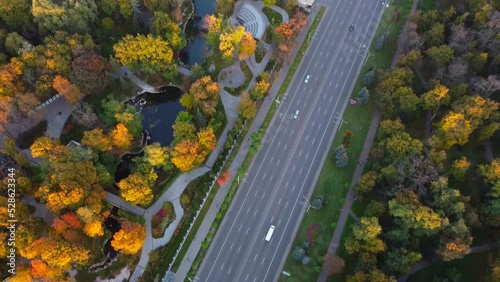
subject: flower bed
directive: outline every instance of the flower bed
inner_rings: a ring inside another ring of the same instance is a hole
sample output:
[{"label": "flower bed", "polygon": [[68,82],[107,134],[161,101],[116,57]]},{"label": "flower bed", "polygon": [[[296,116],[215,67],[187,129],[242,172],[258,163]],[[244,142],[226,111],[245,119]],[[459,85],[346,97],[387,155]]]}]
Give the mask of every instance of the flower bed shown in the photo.
[{"label": "flower bed", "polygon": [[162,209],[159,210],[152,218],[152,234],[153,238],[158,238],[163,237],[164,233],[165,230],[170,223],[174,221],[176,217],[175,212],[173,206],[171,202],[165,202],[163,205]]}]

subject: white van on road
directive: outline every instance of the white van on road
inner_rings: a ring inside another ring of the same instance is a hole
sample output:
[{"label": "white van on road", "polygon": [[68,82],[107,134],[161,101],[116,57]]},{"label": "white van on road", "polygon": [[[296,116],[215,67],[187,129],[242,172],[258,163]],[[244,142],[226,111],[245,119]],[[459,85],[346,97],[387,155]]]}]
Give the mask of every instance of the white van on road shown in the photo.
[{"label": "white van on road", "polygon": [[266,235],[265,240],[265,241],[269,242],[271,239],[275,229],[275,226],[273,225],[271,225]]}]

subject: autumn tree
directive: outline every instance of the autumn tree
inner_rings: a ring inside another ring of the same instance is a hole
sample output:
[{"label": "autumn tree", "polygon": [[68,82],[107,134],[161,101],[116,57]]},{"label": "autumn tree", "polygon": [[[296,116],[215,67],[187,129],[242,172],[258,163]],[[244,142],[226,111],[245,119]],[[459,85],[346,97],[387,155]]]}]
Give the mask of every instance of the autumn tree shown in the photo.
[{"label": "autumn tree", "polygon": [[172,142],[173,146],[177,144],[183,140],[187,139],[194,140],[196,139],[196,128],[192,123],[188,121],[184,121],[177,119],[176,118],[176,122],[172,125],[173,131],[174,140]]},{"label": "autumn tree", "polygon": [[108,74],[111,70],[111,66],[107,59],[93,52],[84,52],[84,53],[74,58],[71,64],[71,70],[69,75],[69,79],[85,94],[89,94],[93,92],[104,88],[109,81]]},{"label": "autumn tree", "polygon": [[454,160],[451,169],[451,173],[455,179],[460,180],[458,181],[463,181],[465,178],[466,173],[470,166],[470,163],[465,156],[460,159]]},{"label": "autumn tree", "polygon": [[451,226],[447,228],[445,232],[441,236],[440,241],[440,245],[438,248],[437,253],[443,261],[449,261],[462,258],[471,252],[470,246],[472,243],[473,239],[469,232],[468,228],[464,223],[463,219],[459,219],[458,221]]},{"label": "autumn tree", "polygon": [[384,258],[384,267],[385,273],[404,273],[409,270],[412,266],[416,264],[422,259],[422,255],[420,253],[409,251],[404,248],[395,248],[388,250]]},{"label": "autumn tree", "polygon": [[433,114],[430,120],[433,120],[437,114],[441,105],[448,105],[450,102],[450,96],[448,95],[449,89],[445,86],[439,84],[431,90],[425,93],[421,97],[421,102],[423,109],[428,110],[432,110]]},{"label": "autumn tree", "polygon": [[174,165],[179,169],[184,172],[189,171],[193,169],[201,164],[205,158],[201,145],[197,141],[193,140],[185,139],[178,144],[174,147],[171,156],[171,160]]},{"label": "autumn tree", "polygon": [[81,98],[82,100],[83,95],[77,87],[69,82],[67,79],[61,76],[56,76],[53,81],[53,88],[66,98],[66,99],[70,104],[75,105]]},{"label": "autumn tree", "polygon": [[329,253],[327,253],[323,258],[323,269],[326,269],[326,272],[328,276],[334,275],[336,274],[340,274],[344,268],[345,264],[345,263],[344,259],[336,255],[333,255]]},{"label": "autumn tree", "polygon": [[2,0],[0,3],[0,18],[6,23],[9,28],[16,29],[26,28],[26,29],[30,30],[35,27],[32,22],[31,5],[31,1],[27,0]]},{"label": "autumn tree", "polygon": [[169,157],[168,147],[162,147],[160,143],[156,142],[146,146],[145,151],[145,156],[151,166],[162,167],[164,167],[168,165],[170,161]]},{"label": "autumn tree", "polygon": [[397,193],[395,198],[389,201],[389,211],[391,215],[400,219],[407,227],[415,230],[416,234],[427,235],[435,234],[442,226],[441,216],[432,209],[421,204],[418,199],[415,193],[411,191]]},{"label": "autumn tree", "polygon": [[474,129],[470,121],[461,113],[454,112],[450,112],[439,122],[435,137],[437,147],[444,149],[447,149],[451,147],[456,144],[460,145],[464,145],[468,142],[469,136]]},{"label": "autumn tree", "polygon": [[112,146],[112,140],[110,140],[109,136],[108,136],[104,134],[102,129],[98,128],[97,128],[90,131],[85,131],[82,139],[81,142],[84,145],[90,146],[91,148],[101,152],[106,152],[110,150]]},{"label": "autumn tree", "polygon": [[177,65],[172,63],[173,53],[169,43],[159,37],[155,37],[150,34],[146,36],[138,34],[137,36],[127,35],[116,44],[113,47],[114,52],[117,59],[121,64],[130,66],[134,70],[140,69],[149,74],[162,73],[170,77],[177,72]]},{"label": "autumn tree", "polygon": [[251,56],[255,53],[257,44],[256,40],[255,40],[250,32],[245,32],[242,37],[240,43],[240,45],[238,51],[239,55],[239,59],[240,61],[246,58]]},{"label": "autumn tree", "polygon": [[148,180],[145,176],[139,173],[133,173],[126,178],[121,180],[117,185],[120,189],[121,196],[127,201],[134,204],[145,205],[149,204],[153,198],[152,190],[149,185]]},{"label": "autumn tree", "polygon": [[192,98],[193,103],[194,107],[200,109],[202,113],[208,116],[211,116],[215,114],[217,106],[219,99],[219,92],[220,88],[218,84],[211,79],[209,75],[201,78],[191,85],[189,90],[189,94]]},{"label": "autumn tree", "polygon": [[238,106],[238,113],[245,119],[251,119],[255,117],[257,113],[257,106],[255,102],[249,98],[248,99],[248,94],[244,93],[243,92],[241,99],[241,100]]},{"label": "autumn tree", "polygon": [[211,127],[207,127],[207,128],[202,129],[197,133],[198,141],[203,151],[207,154],[215,149],[217,142],[216,137]]},{"label": "autumn tree", "polygon": [[146,237],[146,233],[145,226],[141,225],[142,224],[126,221],[121,223],[121,230],[114,234],[113,238],[111,242],[112,247],[117,251],[119,251],[124,254],[134,254],[138,252],[142,247],[144,243]]},{"label": "autumn tree", "polygon": [[428,49],[425,52],[427,55],[431,60],[435,66],[439,67],[444,66],[453,59],[454,55],[454,51],[449,46],[445,45],[440,45],[442,46],[435,46]]},{"label": "autumn tree", "polygon": [[49,137],[45,136],[44,136],[35,140],[35,141],[30,147],[31,154],[33,158],[43,157],[47,158],[49,154],[52,150],[56,144]]},{"label": "autumn tree", "polygon": [[[164,40],[168,41],[174,51],[178,52],[185,46],[185,41],[182,35],[183,34],[180,28],[176,23],[172,21],[167,13],[163,12],[157,12],[155,11],[152,19],[150,28],[153,34],[153,35],[162,37]],[[160,2],[166,2],[165,0]]]},{"label": "autumn tree", "polygon": [[70,244],[54,236],[49,237],[43,237],[35,241],[25,249],[25,257],[29,259],[40,259],[49,270],[46,272],[50,272],[52,277],[60,277],[67,271],[71,269],[71,263],[81,264],[79,265],[86,263],[89,257],[89,251],[75,245]]},{"label": "autumn tree", "polygon": [[232,13],[234,5],[235,0],[217,0],[217,12],[218,14],[222,14],[227,17],[229,17]]},{"label": "autumn tree", "polygon": [[217,16],[212,14],[213,15],[206,15],[203,20],[204,24],[203,26],[206,31],[207,29],[207,44],[214,46],[217,46],[219,42],[219,35],[221,31],[222,27],[223,18]]},{"label": "autumn tree", "polygon": [[257,82],[254,87],[250,92],[250,98],[254,100],[262,99],[270,88],[270,83],[265,80],[260,80],[262,81]]},{"label": "autumn tree", "polygon": [[133,136],[129,131],[124,124],[120,123],[118,123],[115,128],[111,133],[109,138],[113,141],[112,142],[113,146],[117,148],[118,150],[122,152],[127,150],[131,148],[132,144]]},{"label": "autumn tree", "polygon": [[351,254],[361,252],[377,253],[385,251],[387,247],[385,243],[378,237],[381,233],[382,229],[376,217],[371,217],[369,218],[363,217],[360,219],[360,223],[355,224],[352,229],[352,235],[346,239],[345,246],[348,253]]},{"label": "autumn tree", "polygon": [[124,111],[126,112],[122,112],[116,113],[115,117],[117,122],[123,124],[129,131],[132,135],[133,136],[137,136],[141,133],[143,129],[142,122],[143,116],[138,112],[134,112]]},{"label": "autumn tree", "polygon": [[[218,48],[222,55],[224,61],[228,63],[232,62],[233,58],[233,53],[237,45],[241,42],[243,37],[245,34],[245,30],[244,26],[239,26],[232,30],[225,32],[221,33],[219,39],[219,44]],[[246,52],[250,50],[249,42],[247,42],[243,49]]]},{"label": "autumn tree", "polygon": [[91,27],[97,18],[98,13],[96,4],[94,0],[84,0],[76,2],[65,2],[64,5],[59,5],[55,2],[47,0],[33,0],[32,7],[32,13],[40,31],[43,33],[47,33],[64,29],[72,33],[88,33],[91,31]]},{"label": "autumn tree", "polygon": [[356,193],[357,194],[362,195],[367,193],[371,191],[375,185],[376,183],[377,177],[377,173],[374,171],[369,171],[361,176],[355,189]]}]

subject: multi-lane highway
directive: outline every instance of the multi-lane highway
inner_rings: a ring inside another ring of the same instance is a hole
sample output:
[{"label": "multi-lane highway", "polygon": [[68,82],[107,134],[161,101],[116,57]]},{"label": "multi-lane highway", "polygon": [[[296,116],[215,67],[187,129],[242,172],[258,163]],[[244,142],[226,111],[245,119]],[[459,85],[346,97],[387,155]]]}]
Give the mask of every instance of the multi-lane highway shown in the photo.
[{"label": "multi-lane highway", "polygon": [[[321,167],[328,147],[339,124],[341,115],[348,101],[355,80],[367,54],[366,50],[375,32],[384,7],[382,1],[372,0],[334,0],[328,2],[326,12],[314,36],[284,100],[283,100],[272,124],[264,138],[262,146],[255,158],[244,183],[240,187],[225,219],[220,227],[196,276],[202,281],[227,282],[251,282],[274,281],[278,279],[295,231],[302,217],[305,207],[299,204],[303,196],[309,196],[314,188],[317,174]],[[270,242],[264,240],[271,224],[277,226]],[[300,113],[297,120],[293,115],[298,109]],[[306,84],[304,80],[307,75],[311,76]],[[350,25],[354,25],[354,31],[349,31]]]}]

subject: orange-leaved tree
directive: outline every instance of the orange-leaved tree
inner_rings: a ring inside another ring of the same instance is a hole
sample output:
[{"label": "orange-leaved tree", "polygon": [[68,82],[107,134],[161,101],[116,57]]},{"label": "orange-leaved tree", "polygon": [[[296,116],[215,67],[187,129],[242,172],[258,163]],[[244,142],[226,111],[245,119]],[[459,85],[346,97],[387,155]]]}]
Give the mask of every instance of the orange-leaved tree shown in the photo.
[{"label": "orange-leaved tree", "polygon": [[79,101],[80,101],[83,96],[83,95],[77,86],[73,85],[69,80],[63,77],[58,75],[53,80],[53,88],[66,98],[66,99],[69,103],[74,105],[75,104]]},{"label": "orange-leaved tree", "polygon": [[173,164],[183,172],[189,171],[200,165],[204,161],[205,155],[200,145],[197,141],[193,140],[186,139],[181,141],[180,143],[175,146],[172,152],[171,160]]},{"label": "orange-leaved tree", "polygon": [[220,86],[215,82],[213,82],[210,76],[204,76],[191,85],[189,91],[189,95],[193,96],[193,102],[194,106],[201,110],[202,113],[206,115],[211,116],[215,114],[217,105],[219,100],[219,94]]},{"label": "orange-leaved tree", "polygon": [[124,221],[126,222],[122,222],[121,230],[114,234],[113,238],[111,242],[112,247],[117,251],[119,251],[124,254],[134,254],[138,252],[143,246],[146,235],[146,231],[144,226],[138,223],[134,223],[129,221]]},{"label": "orange-leaved tree", "polygon": [[125,126],[125,125],[121,123],[117,123],[119,124],[116,124],[115,128],[111,133],[111,138],[114,146],[121,152],[125,151],[131,148],[132,144],[133,136]]}]

